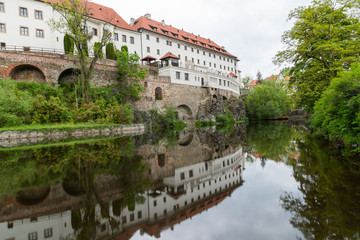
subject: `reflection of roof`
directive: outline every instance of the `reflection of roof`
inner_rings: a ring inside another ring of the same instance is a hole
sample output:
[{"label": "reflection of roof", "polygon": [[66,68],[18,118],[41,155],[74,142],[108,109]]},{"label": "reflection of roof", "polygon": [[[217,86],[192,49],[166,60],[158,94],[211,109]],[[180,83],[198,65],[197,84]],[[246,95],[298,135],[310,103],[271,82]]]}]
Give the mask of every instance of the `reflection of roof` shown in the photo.
[{"label": "reflection of roof", "polygon": [[169,52],[166,54],[161,58],[159,59],[161,60],[168,59],[166,58],[170,58],[181,59],[179,57],[175,55],[170,52]]},{"label": "reflection of roof", "polygon": [[[114,9],[92,2],[91,2],[84,0],[79,0],[84,4],[86,4],[86,6],[90,12],[90,17],[99,20],[107,22],[111,24],[120,28],[131,30],[133,30],[132,29],[129,24],[125,21],[124,21],[122,17],[116,13]],[[40,1],[51,3],[59,3],[62,1],[60,0],[42,0]]]},{"label": "reflection of roof", "polygon": [[142,16],[136,20],[133,26],[133,30],[137,30],[141,28],[145,29],[149,31],[157,33],[161,35],[164,35],[170,38],[176,39],[194,45],[212,50],[229,56],[235,57],[229,53],[222,47],[221,47],[214,42],[209,39],[204,38],[194,34],[186,32],[182,30],[175,28],[170,25],[163,24],[157,21],[147,18],[149,17]]}]

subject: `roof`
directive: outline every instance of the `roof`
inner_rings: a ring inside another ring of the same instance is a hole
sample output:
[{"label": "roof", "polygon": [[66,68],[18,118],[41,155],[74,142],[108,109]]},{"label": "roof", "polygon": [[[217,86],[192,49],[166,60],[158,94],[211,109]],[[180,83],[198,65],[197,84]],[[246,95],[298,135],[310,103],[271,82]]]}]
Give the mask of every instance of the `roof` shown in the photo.
[{"label": "roof", "polygon": [[231,71],[229,75],[232,77],[238,77],[232,72]]},{"label": "roof", "polygon": [[257,86],[258,82],[258,80],[252,80],[251,82],[246,85],[246,86],[250,87],[251,86]]},{"label": "roof", "polygon": [[170,52],[169,52],[166,54],[161,58],[159,59],[161,60],[168,59],[166,58],[170,58],[181,59],[179,57],[175,55]]},{"label": "roof", "polygon": [[[85,6],[89,9],[91,18],[110,23],[111,24],[122,29],[133,30],[129,24],[119,15],[118,15],[114,9],[95,3],[87,1],[88,0],[80,0],[80,2],[87,5]],[[63,1],[61,0],[41,0],[39,1],[50,3],[60,3]]]},{"label": "roof", "polygon": [[149,17],[145,16],[141,16],[141,17],[134,21],[133,30],[137,30],[142,28],[155,33],[162,35],[188,43],[195,46],[201,47],[212,50],[216,52],[224,54],[230,57],[237,58],[225,50],[225,49],[209,39],[204,38],[194,34],[175,28],[170,25],[167,25],[163,22],[161,23],[157,21],[153,20]]},{"label": "roof", "polygon": [[145,57],[140,60],[142,61],[150,61],[155,60],[157,59],[153,57],[148,55],[148,56]]},{"label": "roof", "polygon": [[265,81],[271,80],[275,80],[275,81],[281,76],[279,75],[273,75],[271,76],[266,78]]}]

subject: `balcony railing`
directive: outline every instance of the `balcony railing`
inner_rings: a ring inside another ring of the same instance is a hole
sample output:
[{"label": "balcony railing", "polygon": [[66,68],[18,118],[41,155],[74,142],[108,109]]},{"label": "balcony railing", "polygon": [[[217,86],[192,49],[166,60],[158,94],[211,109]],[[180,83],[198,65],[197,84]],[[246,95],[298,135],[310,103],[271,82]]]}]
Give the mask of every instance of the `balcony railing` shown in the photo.
[{"label": "balcony railing", "polygon": [[23,46],[7,45],[1,44],[0,46],[0,50],[8,51],[27,52],[45,53],[60,54],[65,54],[64,50],[59,49],[45,48],[35,47]]}]

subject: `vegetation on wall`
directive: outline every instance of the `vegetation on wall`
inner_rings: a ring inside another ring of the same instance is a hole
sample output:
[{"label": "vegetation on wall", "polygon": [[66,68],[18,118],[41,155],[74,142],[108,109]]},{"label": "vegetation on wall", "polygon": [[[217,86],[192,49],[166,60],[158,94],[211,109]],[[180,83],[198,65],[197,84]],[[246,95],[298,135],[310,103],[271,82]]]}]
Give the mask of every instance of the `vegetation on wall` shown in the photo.
[{"label": "vegetation on wall", "polygon": [[110,42],[106,44],[106,59],[115,60],[116,55],[115,52],[114,46],[113,43]]},{"label": "vegetation on wall", "polygon": [[65,34],[63,42],[64,42],[64,50],[65,54],[73,55],[74,53],[74,42],[72,38],[67,34]]}]

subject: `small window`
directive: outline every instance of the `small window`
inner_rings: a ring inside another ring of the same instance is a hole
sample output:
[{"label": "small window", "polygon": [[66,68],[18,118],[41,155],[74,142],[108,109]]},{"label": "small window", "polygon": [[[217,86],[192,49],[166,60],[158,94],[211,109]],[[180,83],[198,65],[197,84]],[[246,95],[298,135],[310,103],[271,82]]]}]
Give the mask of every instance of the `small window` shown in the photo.
[{"label": "small window", "polygon": [[131,213],[130,216],[130,220],[131,222],[135,220],[135,218],[134,213]]},{"label": "small window", "polygon": [[4,23],[0,23],[0,32],[6,33],[4,32],[6,32],[6,25]]},{"label": "small window", "polygon": [[188,59],[187,55],[186,57],[185,55],[185,61],[189,60]]},{"label": "small window", "polygon": [[211,53],[209,53],[209,57],[211,57]]},{"label": "small window", "polygon": [[157,43],[161,42],[160,41],[159,37],[157,37],[156,40]]},{"label": "small window", "polygon": [[141,219],[142,217],[142,211],[138,211],[137,215],[138,219]]},{"label": "small window", "polygon": [[178,44],[178,48],[181,48],[181,46],[182,45]]},{"label": "small window", "polygon": [[180,175],[181,180],[184,180],[185,178],[185,173],[183,171]]},{"label": "small window", "polygon": [[184,50],[187,50],[187,46],[184,46]]},{"label": "small window", "polygon": [[201,53],[200,52],[197,48],[197,54]]},{"label": "small window", "polygon": [[192,63],[194,63],[194,58],[192,58]]},{"label": "small window", "polygon": [[35,19],[42,20],[43,20],[43,12],[39,10],[35,10]]},{"label": "small window", "polygon": [[27,8],[20,7],[19,11],[19,15],[24,17],[28,17],[28,12]]},{"label": "small window", "polygon": [[146,38],[146,40],[150,40],[150,37],[147,33]]},{"label": "small window", "polygon": [[147,52],[150,53],[150,47],[147,47]]},{"label": "small window", "polygon": [[189,177],[193,177],[193,170],[190,170],[189,173]]},{"label": "small window", "polygon": [[0,2],[0,12],[5,12],[5,7],[3,2]]},{"label": "small window", "polygon": [[209,64],[210,68],[212,65],[210,61]]},{"label": "small window", "polygon": [[20,35],[27,36],[29,35],[29,32],[28,27],[20,27]]},{"label": "small window", "polygon": [[203,62],[204,66],[206,66],[206,61]]},{"label": "small window", "polygon": [[115,41],[119,41],[119,37],[118,33],[114,33],[114,39]]},{"label": "small window", "polygon": [[187,73],[185,73],[185,80],[189,80],[189,74]]},{"label": "small window", "polygon": [[44,238],[49,238],[53,236],[53,229],[51,228],[47,228],[49,229],[45,229],[44,232]]},{"label": "small window", "polygon": [[[219,79],[219,84],[221,87],[221,79]],[[224,161],[223,163],[223,168],[224,166]]]},{"label": "small window", "polygon": [[160,51],[161,50],[157,49],[157,55],[160,55]]},{"label": "small window", "polygon": [[205,55],[205,51],[203,51],[203,55]]},{"label": "small window", "polygon": [[122,42],[126,43],[127,42],[127,38],[126,35],[122,35]]},{"label": "small window", "polygon": [[153,206],[156,207],[157,205],[157,201],[155,199],[153,202]]},{"label": "small window", "polygon": [[163,201],[165,204],[167,200],[166,197],[163,197]]},{"label": "small window", "polygon": [[191,48],[191,52],[194,52],[194,48]]},{"label": "small window", "polygon": [[168,46],[172,46],[172,42],[170,41],[166,41],[166,43]]},{"label": "small window", "polygon": [[36,29],[36,37],[40,38],[44,38],[44,30],[40,29]]},{"label": "small window", "polygon": [[123,216],[122,219],[122,224],[126,224],[127,221],[126,216]]},{"label": "small window", "polygon": [[134,37],[130,37],[130,44],[134,44]]},{"label": "small window", "polygon": [[200,64],[200,59],[199,60],[198,58],[197,63]]},{"label": "small window", "polygon": [[176,72],[176,79],[180,79],[180,72]]},{"label": "small window", "polygon": [[98,36],[98,30],[95,28],[93,28],[93,34],[94,36]]},{"label": "small window", "polygon": [[28,236],[28,240],[37,240],[38,239],[37,232],[32,232],[34,233],[29,233]]}]

